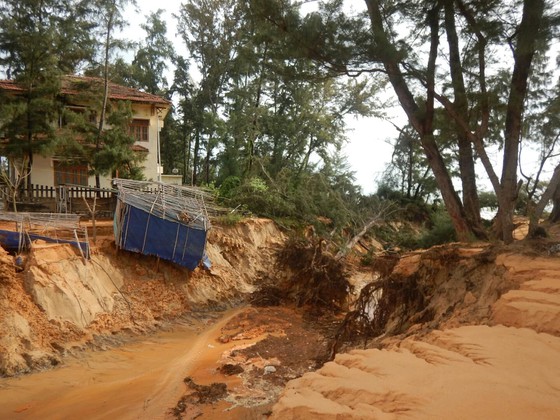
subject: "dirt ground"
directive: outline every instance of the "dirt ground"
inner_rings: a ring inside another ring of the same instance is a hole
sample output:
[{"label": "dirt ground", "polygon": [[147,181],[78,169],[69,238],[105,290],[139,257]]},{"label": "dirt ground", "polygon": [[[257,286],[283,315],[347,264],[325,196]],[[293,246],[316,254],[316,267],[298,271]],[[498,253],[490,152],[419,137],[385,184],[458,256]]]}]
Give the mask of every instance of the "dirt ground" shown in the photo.
[{"label": "dirt ground", "polygon": [[174,409],[169,413],[171,417],[188,419],[195,418],[221,418],[225,415],[230,419],[263,418],[270,414],[273,405],[288,381],[299,377],[322,366],[328,356],[333,337],[341,319],[331,315],[311,316],[304,310],[292,307],[278,307],[261,308],[248,307],[233,318],[221,329],[220,335],[213,346],[220,355],[214,362],[200,366],[185,378],[185,394]]},{"label": "dirt ground", "polygon": [[[198,270],[192,272],[154,257],[117,250],[114,243],[110,223],[98,224],[97,244],[92,247],[91,259],[87,261],[70,245],[35,243],[31,252],[16,257],[0,248],[0,331],[0,376],[11,376],[32,372],[61,364],[66,354],[77,352],[90,348],[103,348],[118,342],[120,337],[150,333],[183,315],[199,310],[222,310],[240,304],[244,296],[253,291],[277,247],[283,240],[283,235],[270,220],[251,219],[235,226],[213,227],[206,251],[214,264],[211,270]],[[17,265],[17,257],[23,261]]]},{"label": "dirt ground", "polygon": [[507,247],[484,244],[467,246],[458,244],[408,254],[401,259],[390,277],[387,299],[378,301],[393,307],[391,314],[375,313],[383,319],[385,333],[376,340],[365,341],[357,348],[346,347],[344,352],[315,372],[310,372],[289,383],[274,406],[270,419],[396,419],[400,418],[431,419],[437,418],[560,419],[560,245],[559,226],[553,226],[550,239],[519,242]]},{"label": "dirt ground", "polygon": [[[87,405],[68,406],[66,413],[77,416],[92,412],[100,418],[151,418],[253,419],[270,418],[286,419],[459,418],[560,418],[560,226],[551,227],[551,238],[534,241],[521,241],[509,247],[494,247],[487,244],[454,244],[408,254],[384,268],[383,278],[390,280],[384,294],[393,310],[375,315],[381,295],[372,293],[373,301],[362,301],[362,314],[383,320],[383,335],[375,340],[362,335],[363,323],[357,329],[339,315],[269,300],[269,306],[242,306],[229,319],[220,321],[216,311],[238,306],[262,284],[270,285],[274,256],[285,238],[272,222],[254,218],[234,226],[214,227],[207,250],[213,264],[211,271],[188,272],[156,259],[115,250],[109,225],[100,227],[91,263],[84,264],[80,255],[67,246],[38,244],[20,269],[12,256],[0,250],[0,367],[3,377],[31,373],[59,366],[88,349],[103,350],[122,347],[122,355],[107,354],[116,364],[124,356],[134,376],[134,355],[148,354],[150,367],[158,358],[157,349],[131,351],[128,338],[146,336],[184,319],[184,314],[200,314],[194,337],[173,346],[173,362],[144,372],[156,385],[144,378],[118,379],[107,386],[97,380],[68,394],[72,402],[89,400]],[[0,402],[9,418],[47,418],[61,412],[55,397],[39,402],[24,401],[26,395],[38,395],[49,380],[34,380],[21,389],[9,379],[0,379]],[[357,292],[380,274],[356,264],[348,269],[350,282]],[[116,393],[116,383],[131,383],[121,394],[131,398],[112,406],[107,401],[108,392]],[[13,405],[7,401],[8,390],[24,399]],[[338,353],[335,360],[328,362],[334,348]]]},{"label": "dirt ground", "polygon": [[[485,418],[532,418],[557,419],[560,412],[560,226],[554,226],[549,239],[520,242],[508,247],[485,244],[453,244],[404,255],[393,269],[392,276],[398,290],[405,290],[405,299],[393,303],[399,307],[409,307],[407,311],[393,313],[384,326],[385,333],[378,339],[359,338],[359,329],[351,329],[352,338],[341,344],[334,362],[328,362],[334,338],[345,334],[341,318],[319,319],[292,308],[250,308],[233,319],[222,330],[221,342],[229,342],[237,337],[263,340],[226,351],[216,362],[186,378],[186,392],[173,413],[177,418],[265,418],[284,419]],[[207,387],[202,399],[193,383]],[[418,288],[408,289],[413,282]]]},{"label": "dirt ground", "polygon": [[[250,219],[235,226],[217,226],[211,231],[207,251],[213,263],[212,270],[198,270],[192,273],[151,257],[119,251],[114,246],[111,221],[97,223],[97,237],[94,245],[92,228],[88,228],[92,246],[92,260],[84,263],[80,254],[68,245],[34,243],[32,252],[23,255],[23,266],[16,266],[16,257],[0,250],[0,305],[3,310],[0,314],[0,368],[2,376],[34,375],[54,368],[52,381],[59,381],[62,388],[52,388],[54,399],[39,389],[51,380],[37,378],[21,391],[17,379],[0,379],[6,402],[0,394],[3,415],[25,418],[54,415],[50,410],[71,415],[91,413],[96,405],[100,411],[119,412],[120,417],[142,418],[150,407],[126,409],[120,405],[106,407],[106,391],[121,385],[111,382],[105,383],[105,377],[114,375],[96,369],[88,376],[76,371],[73,379],[59,379],[58,366],[79,370],[79,364],[72,368],[67,363],[88,350],[106,350],[109,357],[120,361],[122,352],[111,350],[121,348],[125,355],[129,350],[138,357],[151,354],[151,349],[139,350],[133,343],[135,337],[149,337],[158,331],[192,318],[193,314],[200,314],[200,335],[213,324],[213,314],[239,304],[256,289],[262,279],[270,280],[272,257],[285,237],[270,220]],[[183,389],[184,396],[163,407],[165,399],[150,406],[171,418],[191,418],[200,414],[207,418],[222,417],[225,409],[229,418],[246,418],[268,413],[287,382],[321,366],[329,352],[329,345],[341,318],[291,306],[255,307],[248,306],[226,324],[202,351],[202,344],[187,344],[185,358],[194,360],[180,372],[186,382],[175,381],[173,385],[153,384],[152,389]],[[127,401],[134,401],[156,374],[145,371],[141,381],[133,379],[134,387],[118,392]],[[69,381],[97,383],[85,389],[65,390],[63,383]],[[191,345],[199,346],[205,357],[191,356]],[[91,359],[83,369],[86,373],[99,364]],[[115,364],[112,371],[131,375]],[[130,362],[126,357],[123,366]]]}]

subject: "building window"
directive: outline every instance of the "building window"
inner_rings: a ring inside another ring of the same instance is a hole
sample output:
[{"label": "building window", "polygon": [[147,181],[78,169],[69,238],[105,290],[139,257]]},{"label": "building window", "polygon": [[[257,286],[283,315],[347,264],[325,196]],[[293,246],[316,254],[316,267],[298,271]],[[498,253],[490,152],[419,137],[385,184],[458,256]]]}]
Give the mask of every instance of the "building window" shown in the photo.
[{"label": "building window", "polygon": [[55,186],[63,184],[70,184],[88,186],[88,168],[87,164],[69,164],[59,161],[54,161],[54,180]]},{"label": "building window", "polygon": [[133,119],[130,125],[130,136],[134,137],[135,141],[144,142],[149,142],[149,135],[148,137],[149,130],[149,120],[137,119]]}]

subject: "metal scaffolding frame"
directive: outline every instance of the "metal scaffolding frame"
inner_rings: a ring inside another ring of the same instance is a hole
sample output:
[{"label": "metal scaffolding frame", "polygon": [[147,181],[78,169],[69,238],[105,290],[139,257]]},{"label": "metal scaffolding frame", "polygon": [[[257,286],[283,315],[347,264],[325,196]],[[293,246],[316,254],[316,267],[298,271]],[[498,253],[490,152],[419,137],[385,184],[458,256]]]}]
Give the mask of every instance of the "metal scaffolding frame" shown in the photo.
[{"label": "metal scaffolding frame", "polygon": [[113,182],[118,192],[119,200],[123,202],[164,220],[177,222],[190,227],[207,231],[210,227],[206,202],[211,200],[211,196],[198,188],[168,184],[159,182],[139,181],[124,179],[114,179]]},{"label": "metal scaffolding frame", "polygon": [[47,213],[10,212],[0,211],[0,221],[15,222],[15,230],[19,236],[19,246],[18,252],[21,252],[25,246],[32,246],[33,240],[44,240],[48,242],[61,243],[68,243],[77,247],[84,258],[89,258],[89,242],[87,228],[80,226],[80,216],[73,214]]}]

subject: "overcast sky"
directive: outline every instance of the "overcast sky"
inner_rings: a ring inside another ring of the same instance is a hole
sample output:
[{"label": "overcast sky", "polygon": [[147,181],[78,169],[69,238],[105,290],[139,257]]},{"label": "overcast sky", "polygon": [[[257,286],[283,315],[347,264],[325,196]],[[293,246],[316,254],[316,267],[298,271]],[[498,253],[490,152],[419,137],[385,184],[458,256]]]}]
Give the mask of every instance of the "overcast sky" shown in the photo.
[{"label": "overcast sky", "polygon": [[[346,134],[348,141],[342,152],[347,158],[352,170],[355,174],[357,184],[361,186],[364,193],[373,193],[376,189],[375,179],[379,178],[384,170],[387,163],[391,160],[392,148],[388,143],[389,138],[394,139],[398,133],[389,122],[374,118],[356,118],[351,116],[346,119],[347,125],[347,130]],[[125,13],[130,26],[125,31],[125,37],[132,40],[141,40],[145,34],[139,27],[145,16],[159,9],[165,10],[164,16],[167,22],[168,38],[175,41],[175,49],[185,55],[185,49],[180,38],[176,36],[176,20],[171,16],[177,13],[182,2],[178,0],[167,0],[163,2],[155,2],[151,0],[137,0],[137,12],[134,7],[129,7]],[[365,8],[365,2],[361,0],[346,0],[349,6],[355,10],[361,10]],[[391,111],[396,117],[400,116],[400,125],[403,120],[403,112],[398,108]]]}]

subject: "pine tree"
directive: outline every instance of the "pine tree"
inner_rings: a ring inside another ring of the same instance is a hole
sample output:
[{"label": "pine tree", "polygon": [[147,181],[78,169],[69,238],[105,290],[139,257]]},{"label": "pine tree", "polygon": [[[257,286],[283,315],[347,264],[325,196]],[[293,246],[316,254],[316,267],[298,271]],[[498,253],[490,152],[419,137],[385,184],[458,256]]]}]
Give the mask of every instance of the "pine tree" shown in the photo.
[{"label": "pine tree", "polygon": [[100,109],[97,134],[95,141],[95,155],[92,164],[95,177],[96,188],[100,188],[100,175],[107,169],[103,162],[105,162],[102,146],[105,128],[108,119],[109,103],[110,63],[112,53],[116,48],[123,47],[123,42],[115,37],[116,30],[123,28],[126,24],[122,14],[124,7],[130,3],[135,4],[134,0],[95,0],[91,5],[93,11],[97,16],[101,18],[98,28],[99,32],[102,36],[101,47],[101,64],[103,83],[103,88],[102,103]]},{"label": "pine tree", "polygon": [[172,43],[166,38],[167,32],[166,22],[162,18],[163,10],[160,9],[146,17],[146,23],[141,24],[141,28],[146,32],[146,38],[140,45],[135,55],[132,65],[136,87],[146,92],[154,94],[168,96],[168,90],[167,81],[165,75],[168,65],[174,57],[175,53]]},{"label": "pine tree", "polygon": [[59,110],[58,96],[62,75],[73,72],[91,56],[93,41],[90,34],[91,25],[86,18],[85,1],[25,0],[7,0],[0,3],[0,68],[8,79],[13,79],[22,90],[2,103],[2,127],[8,141],[3,152],[13,159],[26,159],[27,165],[24,175],[29,185],[31,182],[31,170],[34,154],[44,153],[49,149],[56,138],[55,128]]}]

